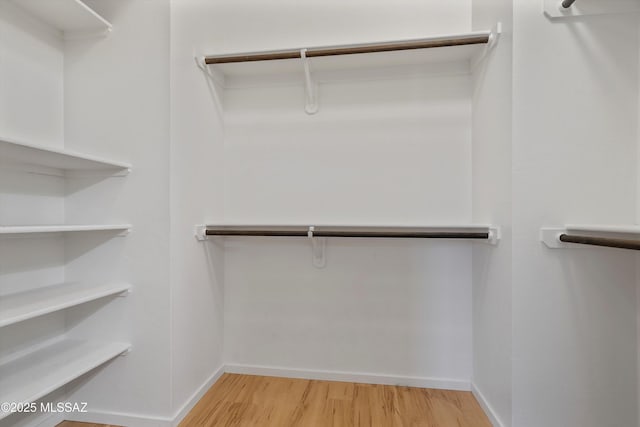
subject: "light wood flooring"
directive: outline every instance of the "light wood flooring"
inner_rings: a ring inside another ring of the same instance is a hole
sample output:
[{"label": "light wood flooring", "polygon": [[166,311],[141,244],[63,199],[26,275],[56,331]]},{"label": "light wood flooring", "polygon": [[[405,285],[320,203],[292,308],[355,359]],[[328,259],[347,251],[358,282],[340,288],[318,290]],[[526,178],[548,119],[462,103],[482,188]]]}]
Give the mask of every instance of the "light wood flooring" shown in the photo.
[{"label": "light wood flooring", "polygon": [[224,374],[185,418],[179,427],[247,426],[274,427],[301,426],[326,427],[370,426],[389,427],[393,426],[456,427],[492,427],[471,392],[447,391],[404,387],[293,379],[228,374]]},{"label": "light wood flooring", "polygon": [[[307,427],[464,427],[491,427],[491,424],[470,392],[451,391],[405,387],[308,380],[229,374],[224,374],[204,396],[182,422],[179,427]],[[93,424],[63,423],[58,427],[99,427]]]}]

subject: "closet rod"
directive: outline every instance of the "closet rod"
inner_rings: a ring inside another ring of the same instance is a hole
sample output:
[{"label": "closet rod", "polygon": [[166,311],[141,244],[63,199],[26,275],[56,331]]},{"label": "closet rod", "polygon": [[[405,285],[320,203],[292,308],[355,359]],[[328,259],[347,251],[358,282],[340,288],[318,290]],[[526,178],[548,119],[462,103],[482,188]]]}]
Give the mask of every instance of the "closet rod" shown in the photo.
[{"label": "closet rod", "polygon": [[[488,44],[492,35],[488,32],[457,36],[420,39],[392,42],[388,42],[308,48],[305,52],[306,58],[315,57],[369,53],[408,50],[480,44]],[[301,59],[301,49],[289,49],[287,50],[223,55],[205,56],[204,61],[207,65],[214,64],[289,59]]]},{"label": "closet rod", "polygon": [[563,0],[562,3],[562,7],[565,8],[569,8],[574,4],[576,0]]},{"label": "closet rod", "polygon": [[611,238],[595,237],[561,234],[558,239],[563,242],[606,247],[636,250],[640,250],[640,240],[619,239]]},{"label": "closet rod", "polygon": [[486,240],[490,238],[489,232],[458,232],[436,231],[382,231],[350,229],[330,229],[332,228],[310,230],[306,227],[297,229],[262,229],[222,228],[207,228],[204,235],[211,236],[255,236],[308,237],[311,233],[313,237],[340,237],[363,238],[421,238],[444,239],[482,239]]}]

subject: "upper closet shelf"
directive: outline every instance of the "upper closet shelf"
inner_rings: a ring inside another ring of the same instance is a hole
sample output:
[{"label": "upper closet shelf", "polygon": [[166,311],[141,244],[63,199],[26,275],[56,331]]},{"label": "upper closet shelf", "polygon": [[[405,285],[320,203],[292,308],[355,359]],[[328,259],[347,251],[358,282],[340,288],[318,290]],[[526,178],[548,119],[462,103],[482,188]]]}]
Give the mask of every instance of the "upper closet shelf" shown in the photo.
[{"label": "upper closet shelf", "polygon": [[105,35],[111,31],[112,25],[96,12],[80,0],[10,0],[37,18],[61,32],[64,38],[70,38]]},{"label": "upper closet shelf", "polygon": [[591,246],[610,247],[623,249],[640,250],[640,226],[636,225],[576,225],[570,224],[563,227],[545,228],[541,229],[540,239],[550,248],[575,248]]},{"label": "upper closet shelf", "polygon": [[65,172],[91,171],[115,173],[127,173],[131,170],[131,165],[127,163],[114,161],[90,155],[82,154],[67,150],[47,148],[27,143],[19,142],[4,138],[0,138],[0,165],[14,164],[39,166],[61,170]]},{"label": "upper closet shelf", "polygon": [[124,233],[128,233],[131,228],[131,224],[117,224],[113,225],[39,225],[17,226],[0,226],[0,235],[23,235],[47,233],[87,232],[93,232],[110,231]]}]

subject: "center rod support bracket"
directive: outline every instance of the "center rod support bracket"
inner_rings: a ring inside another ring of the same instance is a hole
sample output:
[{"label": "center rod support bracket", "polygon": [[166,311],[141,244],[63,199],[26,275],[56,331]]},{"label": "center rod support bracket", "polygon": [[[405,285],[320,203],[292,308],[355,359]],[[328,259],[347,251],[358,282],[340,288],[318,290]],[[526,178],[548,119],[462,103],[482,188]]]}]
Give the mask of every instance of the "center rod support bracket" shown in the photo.
[{"label": "center rod support bracket", "polygon": [[313,234],[315,230],[315,226],[310,226],[307,235],[311,241],[312,247],[312,260],[314,267],[319,268],[324,268],[326,265],[326,247],[327,237],[315,237]]},{"label": "center rod support bracket", "polygon": [[314,114],[318,112],[317,91],[317,83],[313,81],[310,66],[310,61],[306,54],[307,49],[300,49],[300,57],[302,61],[304,70],[305,78],[305,91],[306,95],[305,112],[310,115]]}]

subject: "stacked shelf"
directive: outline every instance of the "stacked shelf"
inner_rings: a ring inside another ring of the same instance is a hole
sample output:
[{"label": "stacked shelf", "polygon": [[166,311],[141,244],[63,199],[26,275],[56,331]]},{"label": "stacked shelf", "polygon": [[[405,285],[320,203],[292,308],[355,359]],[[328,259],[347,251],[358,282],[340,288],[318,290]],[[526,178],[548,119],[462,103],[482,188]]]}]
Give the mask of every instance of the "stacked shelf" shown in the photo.
[{"label": "stacked shelf", "polygon": [[49,25],[59,31],[63,37],[68,38],[83,36],[98,35],[103,35],[111,31],[112,26],[109,22],[80,0],[10,0],[14,3],[39,20]]},{"label": "stacked shelf", "polygon": [[[120,355],[129,351],[131,344],[116,342],[98,342],[74,339],[73,332],[56,323],[40,342],[21,341],[13,327],[21,328],[20,322],[53,313],[66,319],[66,309],[101,299],[121,295],[130,290],[131,284],[124,282],[99,283],[93,282],[62,283],[20,291],[20,283],[31,284],[30,271],[21,271],[17,282],[11,284],[12,293],[0,292],[0,328],[14,324],[12,328],[0,329],[0,339],[3,344],[0,359],[0,402],[32,403]],[[0,136],[0,168],[41,175],[45,181],[49,175],[63,178],[90,177],[107,178],[129,174],[131,167],[128,163],[65,149],[52,148]],[[64,39],[107,35],[113,26],[81,0],[6,0],[28,32],[45,28],[53,40],[59,37]],[[71,233],[99,233],[106,238],[129,233],[131,224],[91,224],[89,219],[83,224],[65,224],[64,211],[59,209],[60,216],[38,216],[39,210],[34,210],[35,218],[56,218],[43,224],[6,225],[6,217],[0,218],[0,238],[24,238],[32,236],[38,238],[54,233],[66,236]],[[37,198],[37,209],[47,209],[47,194],[26,191],[24,201],[14,193],[23,187],[17,186],[11,190],[13,205],[18,213],[34,207],[28,203]],[[64,191],[54,193],[56,209],[68,203]],[[65,242],[57,242],[50,250],[64,250]],[[12,411],[0,408],[0,419],[10,416]],[[12,176],[5,186],[12,184],[20,178]],[[13,242],[6,239],[1,243],[11,248]],[[67,184],[55,182],[57,190]],[[55,265],[66,270],[66,265]],[[50,224],[58,221],[64,225]]]},{"label": "stacked shelf", "polygon": [[75,152],[68,150],[47,148],[29,143],[21,142],[6,138],[0,138],[0,159],[2,159],[2,164],[10,164],[8,163],[40,166],[57,169],[67,172],[72,171],[124,172],[128,172],[131,168],[130,164],[123,162],[119,162],[95,156]]},{"label": "stacked shelf", "polygon": [[[64,339],[14,360],[0,364],[0,402],[32,403],[120,355],[130,350],[130,345],[125,343],[105,343],[77,340]],[[0,409],[0,420],[12,414]]]},{"label": "stacked shelf", "polygon": [[34,290],[7,295],[0,298],[0,327],[6,326],[51,313],[109,296],[114,296],[128,291],[132,287],[127,283],[113,283],[94,285],[73,282],[60,284]]},{"label": "stacked shelf", "polygon": [[116,224],[114,225],[36,225],[14,226],[0,226],[0,235],[23,235],[49,233],[89,232],[112,231],[123,232],[128,232],[131,228],[131,224]]}]

